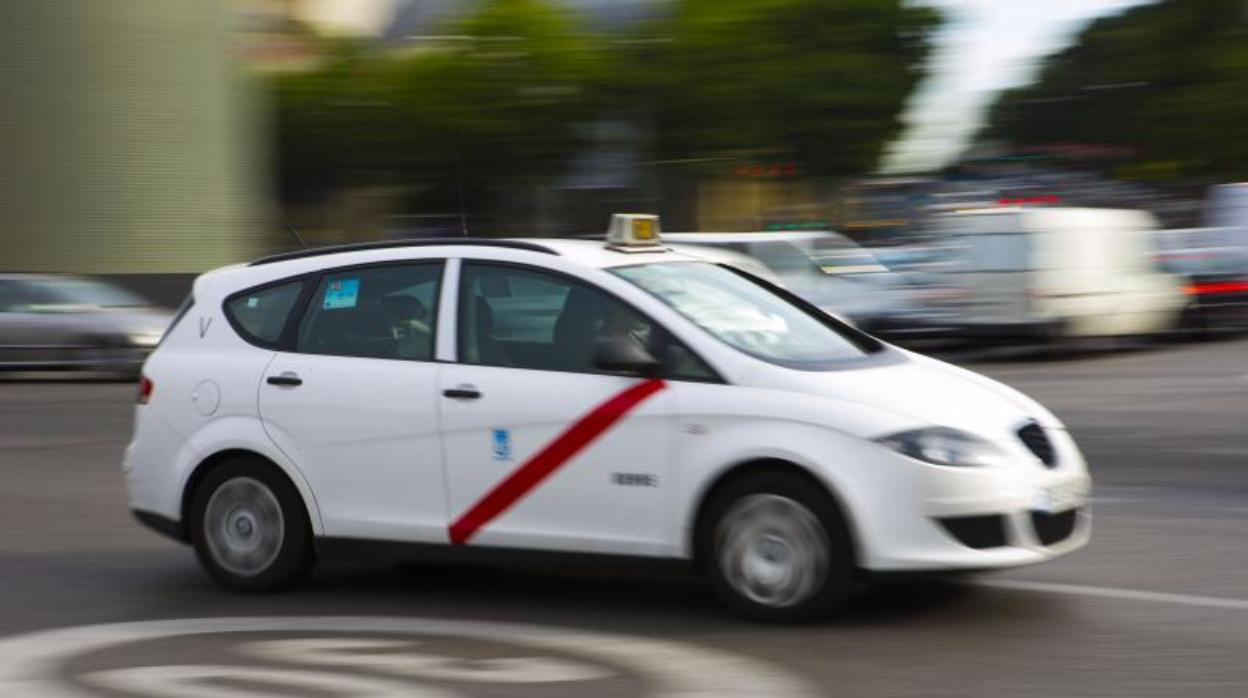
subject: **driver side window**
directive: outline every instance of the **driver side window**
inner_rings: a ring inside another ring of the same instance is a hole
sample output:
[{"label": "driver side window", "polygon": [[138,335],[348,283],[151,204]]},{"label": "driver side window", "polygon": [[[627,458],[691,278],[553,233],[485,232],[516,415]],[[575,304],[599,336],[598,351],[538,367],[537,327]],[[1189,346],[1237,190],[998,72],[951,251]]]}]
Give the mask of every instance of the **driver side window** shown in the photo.
[{"label": "driver side window", "polygon": [[693,380],[714,380],[715,374],[694,354],[676,340],[668,332],[626,304],[597,289],[561,276],[518,267],[468,262],[462,267],[459,309],[459,352],[462,363],[541,370],[600,373],[594,362],[595,344],[599,337],[624,335],[636,341],[664,363],[669,378]]}]

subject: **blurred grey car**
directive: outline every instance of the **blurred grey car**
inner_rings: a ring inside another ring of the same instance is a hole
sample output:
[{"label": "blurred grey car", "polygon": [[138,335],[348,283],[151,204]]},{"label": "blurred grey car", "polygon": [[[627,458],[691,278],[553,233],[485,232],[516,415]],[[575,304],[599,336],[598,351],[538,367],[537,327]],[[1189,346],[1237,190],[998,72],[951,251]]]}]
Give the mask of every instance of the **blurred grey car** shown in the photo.
[{"label": "blurred grey car", "polygon": [[129,375],[136,373],[147,355],[159,342],[171,319],[171,313],[118,286],[99,280],[72,276],[25,274],[0,274],[0,370],[87,370]]},{"label": "blurred grey car", "polygon": [[764,267],[788,289],[806,300],[870,333],[889,339],[936,337],[947,335],[951,328],[947,313],[917,300],[915,291],[902,276],[891,271],[869,252],[842,235],[828,231],[779,232],[748,233],[664,233],[665,242],[687,247],[702,246],[729,250],[745,256]]}]

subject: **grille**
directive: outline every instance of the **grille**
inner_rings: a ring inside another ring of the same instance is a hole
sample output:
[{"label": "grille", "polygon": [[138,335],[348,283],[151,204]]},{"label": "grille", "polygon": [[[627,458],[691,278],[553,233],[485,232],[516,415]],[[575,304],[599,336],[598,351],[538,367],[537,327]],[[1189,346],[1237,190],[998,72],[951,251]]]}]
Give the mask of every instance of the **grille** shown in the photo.
[{"label": "grille", "polygon": [[1034,422],[1030,422],[1019,429],[1017,433],[1020,439],[1037,458],[1047,467],[1051,468],[1056,465],[1056,454],[1052,444],[1042,427]]},{"label": "grille", "polygon": [[942,526],[956,539],[965,546],[976,549],[1003,547],[1007,545],[1004,516],[998,515],[981,515],[979,516],[955,517],[938,519]]},{"label": "grille", "polygon": [[1073,532],[1076,524],[1078,509],[1071,509],[1066,511],[1052,514],[1044,512],[1035,511],[1031,512],[1031,519],[1038,539],[1044,546],[1050,546],[1068,538]]}]

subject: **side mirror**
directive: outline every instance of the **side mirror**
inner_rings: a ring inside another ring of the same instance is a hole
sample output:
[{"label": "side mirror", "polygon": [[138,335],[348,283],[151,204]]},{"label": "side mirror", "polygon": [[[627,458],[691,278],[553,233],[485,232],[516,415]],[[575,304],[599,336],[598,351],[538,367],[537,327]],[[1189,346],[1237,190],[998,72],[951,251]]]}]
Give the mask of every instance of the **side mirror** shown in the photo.
[{"label": "side mirror", "polygon": [[594,345],[593,363],[596,368],[608,371],[648,377],[658,375],[663,365],[641,343],[626,335],[613,335],[598,338]]}]

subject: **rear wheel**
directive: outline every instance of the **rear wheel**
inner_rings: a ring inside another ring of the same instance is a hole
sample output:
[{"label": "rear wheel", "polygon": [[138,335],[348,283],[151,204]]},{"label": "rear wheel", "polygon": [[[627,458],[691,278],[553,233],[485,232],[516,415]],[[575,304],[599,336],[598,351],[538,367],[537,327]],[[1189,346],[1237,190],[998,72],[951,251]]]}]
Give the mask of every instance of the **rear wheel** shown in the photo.
[{"label": "rear wheel", "polygon": [[701,528],[700,556],[721,599],[733,610],[753,619],[787,621],[812,619],[827,615],[844,601],[852,588],[853,556],[847,530],[831,497],[811,480],[788,473],[755,473],[731,482],[713,496],[705,523]]},{"label": "rear wheel", "polygon": [[190,507],[191,538],[201,565],[219,583],[236,590],[266,592],[287,589],[304,577],[314,563],[311,531],[301,498],[288,480],[270,465],[257,459],[239,458],[225,461],[207,474],[195,490]]}]

